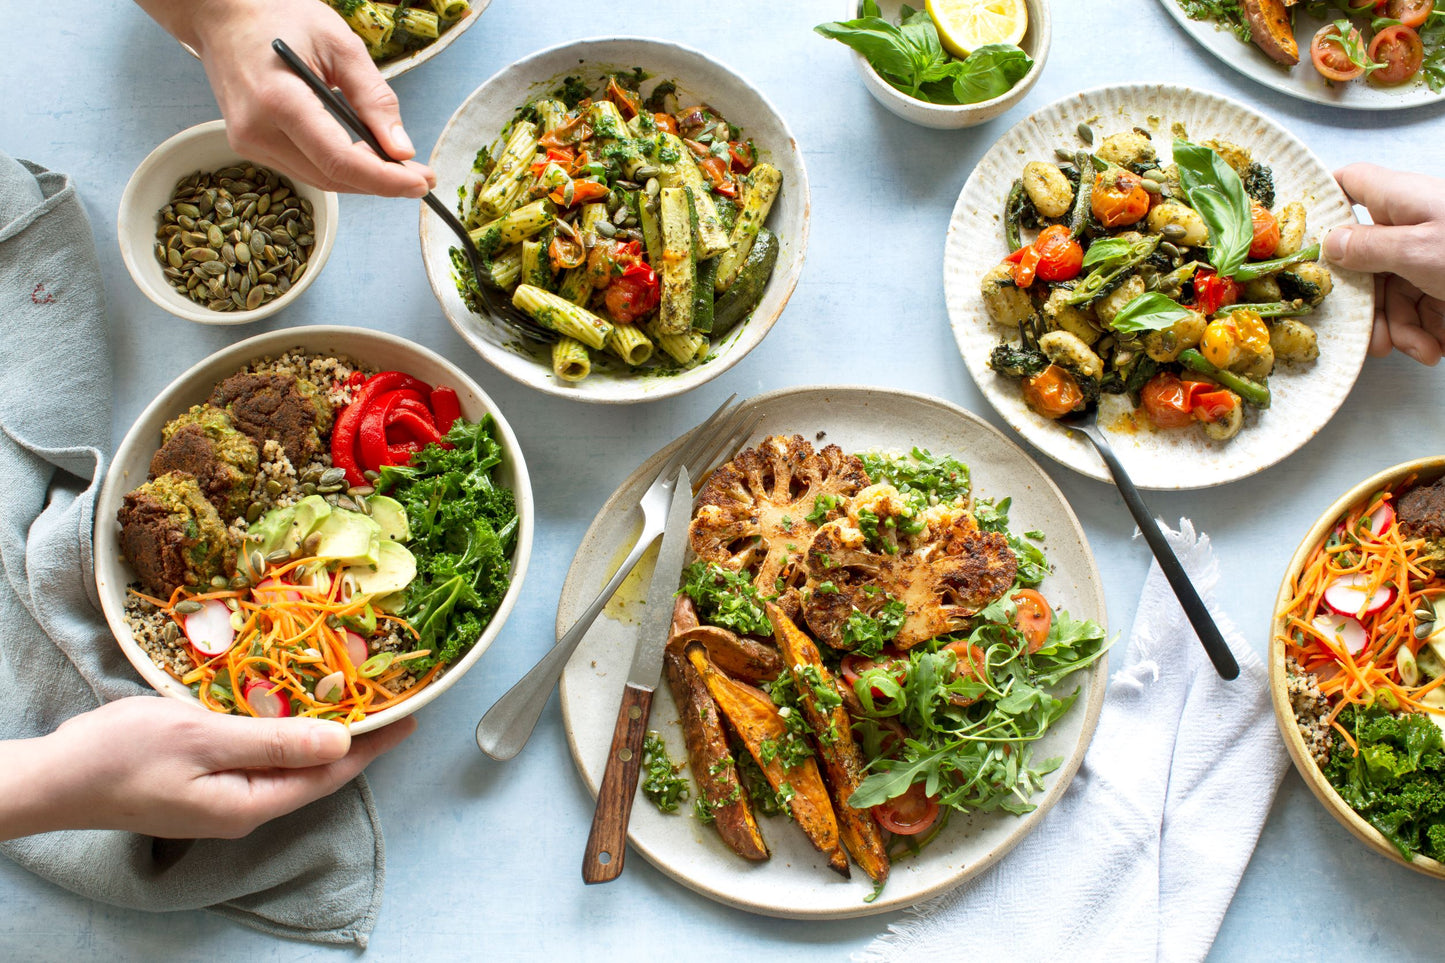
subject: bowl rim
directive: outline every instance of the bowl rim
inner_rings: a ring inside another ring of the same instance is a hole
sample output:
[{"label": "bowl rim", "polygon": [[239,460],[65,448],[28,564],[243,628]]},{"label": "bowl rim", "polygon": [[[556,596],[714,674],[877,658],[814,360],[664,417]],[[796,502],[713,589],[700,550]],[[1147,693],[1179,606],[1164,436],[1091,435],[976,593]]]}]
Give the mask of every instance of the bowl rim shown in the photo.
[{"label": "bowl rim", "polygon": [[[1025,96],[1041,75],[1051,47],[1052,26],[1049,0],[1022,0],[1030,16],[1028,31],[1034,32],[1036,23],[1042,26],[1036,36],[1037,54],[1033,56],[1033,66],[1010,89],[996,97],[970,104],[936,104],[918,99],[898,89],[885,79],[860,52],[850,49],[857,70],[873,79],[884,94],[897,102],[939,117],[960,117],[1013,103]],[[847,0],[853,17],[857,16],[858,0]],[[1033,16],[1036,9],[1040,16]]]},{"label": "bowl rim", "polygon": [[[581,52],[604,43],[628,43],[680,52],[709,64],[731,77],[735,83],[757,98],[783,131],[785,143],[769,149],[789,151],[800,175],[796,184],[789,184],[785,189],[798,194],[801,207],[801,230],[795,242],[796,256],[787,274],[780,278],[776,269],[764,289],[764,295],[779,283],[781,296],[775,310],[763,318],[755,311],[731,339],[725,350],[704,363],[665,379],[663,386],[647,392],[607,398],[588,392],[584,386],[558,384],[545,364],[533,362],[523,372],[497,363],[492,356],[498,352],[514,352],[477,336],[447,309],[441,291],[454,287],[448,267],[435,266],[426,256],[433,231],[445,237],[447,229],[426,205],[419,205],[419,236],[423,263],[434,297],[452,327],[474,351],[495,368],[518,383],[549,395],[589,404],[625,405],[660,401],[686,393],[722,375],[758,347],[782,315],[796,289],[806,261],[811,222],[811,192],[804,154],[784,116],[764,93],[727,64],[692,46],[660,38],[629,35],[602,35],[563,42],[536,51],[500,68],[464,97],[439,134],[427,161],[435,169],[437,152],[452,135],[463,114],[486,87],[514,72],[528,70],[542,60],[577,50],[578,63],[574,69],[581,70],[596,60]],[[747,331],[747,347],[738,348]]]},{"label": "bowl rim", "polygon": [[[137,416],[107,465],[93,520],[93,580],[112,638],[139,675],[157,693],[209,712],[188,692],[177,691],[175,680],[151,660],[125,625],[123,607],[115,606],[112,596],[121,597],[130,580],[116,544],[114,516],[97,508],[119,500],[130,481],[123,477],[119,466],[137,450],[153,445],[155,440],[141,438],[140,426],[177,410],[177,397],[186,393],[200,378],[204,370],[217,365],[239,366],[259,357],[301,347],[303,341],[334,339],[339,353],[347,353],[341,344],[361,338],[384,351],[421,357],[447,373],[458,386],[473,393],[483,410],[492,416],[496,432],[515,475],[514,491],[519,517],[518,539],[513,551],[510,584],[496,612],[468,651],[447,670],[440,680],[404,702],[367,717],[349,728],[353,736],[378,729],[426,707],[465,675],[497,637],[520,597],[530,561],[535,522],[534,497],[522,447],[505,416],[492,398],[458,366],[431,349],[403,337],[376,329],[337,325],[308,325],[257,334],[206,355],[173,379]],[[105,574],[116,573],[119,587],[113,589],[106,585]]]},{"label": "bowl rim", "polygon": [[1355,485],[1334,501],[1313,523],[1288,563],[1271,614],[1269,645],[1269,689],[1278,728],[1296,770],[1319,802],[1349,832],[1373,851],[1424,875],[1445,879],[1445,865],[1421,854],[1408,860],[1373,826],[1345,802],[1318,767],[1304,742],[1287,692],[1288,674],[1285,667],[1283,610],[1292,595],[1291,586],[1313,550],[1345,511],[1357,501],[1412,474],[1416,474],[1420,482],[1429,482],[1445,476],[1445,456],[1430,456],[1403,462],[1376,472]]},{"label": "bowl rim", "polygon": [[[135,218],[128,216],[138,205],[138,195],[180,147],[216,137],[225,138],[226,122],[222,118],[188,127],[174,134],[152,149],[131,174],[122,192],[117,209],[116,236],[122,259],[134,284],[154,304],[176,317],[208,326],[233,326],[262,320],[285,308],[304,292],[321,272],[329,259],[339,228],[339,201],[336,193],[315,187],[288,175],[298,194],[306,193],[321,197],[320,205],[312,198],[319,230],[305,273],[287,292],[269,302],[250,311],[216,312],[181,297],[168,286],[161,291],[143,271],[141,250],[150,258],[154,232],[143,245],[127,231],[142,214],[137,209]],[[237,162],[246,160],[227,143],[227,149]],[[156,212],[151,212],[146,223],[153,221]]]}]

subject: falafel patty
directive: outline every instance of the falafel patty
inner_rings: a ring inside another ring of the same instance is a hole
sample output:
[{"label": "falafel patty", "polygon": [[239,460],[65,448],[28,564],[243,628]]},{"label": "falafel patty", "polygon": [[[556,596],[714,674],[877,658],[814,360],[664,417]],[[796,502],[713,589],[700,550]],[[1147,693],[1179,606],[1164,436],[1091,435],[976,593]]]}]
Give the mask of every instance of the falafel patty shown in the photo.
[{"label": "falafel patty", "polygon": [[145,483],[126,495],[117,516],[121,529],[119,542],[123,557],[134,568],[144,589],[157,597],[167,598],[178,586],[202,584],[215,576],[228,574],[235,566],[235,553],[227,528],[193,476],[173,470]]},{"label": "falafel patty", "polygon": [[241,373],[229,377],[217,385],[208,401],[211,406],[226,411],[235,427],[249,437],[259,450],[268,438],[279,441],[294,468],[302,469],[322,450],[321,435],[331,423],[333,412],[323,394],[313,383],[290,374],[276,373]]},{"label": "falafel patty", "polygon": [[208,405],[198,405],[167,424],[163,430],[164,445],[155,453],[150,466],[150,476],[155,478],[173,471],[183,472],[194,476],[201,490],[225,521],[244,515],[255,480],[258,463],[257,445],[246,435],[234,428],[228,413]]}]

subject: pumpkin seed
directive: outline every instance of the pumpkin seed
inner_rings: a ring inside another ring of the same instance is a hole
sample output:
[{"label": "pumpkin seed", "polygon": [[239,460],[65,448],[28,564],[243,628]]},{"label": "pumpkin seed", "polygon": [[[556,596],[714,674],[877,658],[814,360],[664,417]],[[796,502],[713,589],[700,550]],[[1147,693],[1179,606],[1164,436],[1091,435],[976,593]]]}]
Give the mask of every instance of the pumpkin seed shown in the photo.
[{"label": "pumpkin seed", "polygon": [[1141,181],[1141,186],[1147,193],[1155,195],[1161,194],[1163,189],[1161,183],[1152,179],[1146,178]]},{"label": "pumpkin seed", "polygon": [[241,632],[245,628],[246,618],[240,611],[233,611],[230,617],[230,626],[236,632]]},{"label": "pumpkin seed", "polygon": [[1182,225],[1170,223],[1163,226],[1160,232],[1165,239],[1176,243],[1186,237],[1187,231]]},{"label": "pumpkin seed", "polygon": [[320,473],[318,480],[323,485],[339,484],[345,480],[345,470],[338,467],[333,467],[327,469]]},{"label": "pumpkin seed", "polygon": [[1074,159],[1074,154],[1066,148],[1058,147],[1055,150],[1056,157],[1063,161],[1072,162]]},{"label": "pumpkin seed", "polygon": [[291,553],[284,549],[278,549],[264,556],[267,562],[273,564],[279,564],[288,561],[291,557]]},{"label": "pumpkin seed", "polygon": [[165,627],[164,632],[164,638],[167,643],[175,644],[179,639],[180,633],[179,627],[173,622],[168,622]]},{"label": "pumpkin seed", "polygon": [[368,485],[353,486],[347,489],[347,494],[355,498],[362,498],[374,494],[375,490],[374,486]]},{"label": "pumpkin seed", "polygon": [[1094,133],[1091,127],[1086,123],[1081,122],[1077,128],[1078,137],[1083,141],[1085,145],[1092,145],[1094,141]]},{"label": "pumpkin seed", "polygon": [[259,550],[253,550],[249,557],[249,565],[251,577],[259,579],[264,573],[266,569],[266,563],[265,558]]},{"label": "pumpkin seed", "polygon": [[660,183],[656,177],[649,177],[646,182],[644,188],[648,195],[654,197],[658,195],[660,191]]},{"label": "pumpkin seed", "polygon": [[224,603],[229,610],[234,613],[239,613],[239,602],[233,598],[224,599]]},{"label": "pumpkin seed", "polygon": [[252,287],[246,296],[245,305],[246,310],[254,310],[260,306],[265,299],[266,293],[263,287]]},{"label": "pumpkin seed", "polygon": [[607,220],[601,220],[596,225],[596,232],[606,238],[611,238],[615,236],[617,229],[611,221]]},{"label": "pumpkin seed", "polygon": [[1425,622],[1417,625],[1414,631],[1414,637],[1417,639],[1424,639],[1431,635],[1434,629],[1433,623]]},{"label": "pumpkin seed", "polygon": [[190,599],[186,599],[176,604],[173,610],[176,614],[183,615],[193,614],[200,611],[203,607],[201,603]]},{"label": "pumpkin seed", "polygon": [[1162,241],[1159,245],[1159,250],[1163,253],[1172,258],[1178,258],[1181,253],[1179,248],[1174,244],[1169,241]]},{"label": "pumpkin seed", "polygon": [[302,548],[304,553],[309,556],[314,555],[319,548],[322,537],[320,532],[314,532],[306,537],[302,543]]}]

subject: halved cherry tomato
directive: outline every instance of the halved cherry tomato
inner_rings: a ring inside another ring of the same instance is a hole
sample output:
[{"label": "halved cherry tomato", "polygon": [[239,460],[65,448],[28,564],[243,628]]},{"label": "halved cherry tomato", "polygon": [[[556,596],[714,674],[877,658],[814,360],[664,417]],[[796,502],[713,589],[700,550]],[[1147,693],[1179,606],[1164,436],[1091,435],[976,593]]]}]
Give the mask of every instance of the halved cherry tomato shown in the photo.
[{"label": "halved cherry tomato", "polygon": [[562,169],[570,174],[574,168],[576,158],[574,152],[569,148],[548,148],[545,157],[534,162],[530,167],[531,173],[535,176],[540,175],[547,165],[554,162],[558,164]]},{"label": "halved cherry tomato", "polygon": [[1083,393],[1077,381],[1072,374],[1060,366],[1052,364],[1041,372],[1024,380],[1023,394],[1026,403],[1037,413],[1051,419],[1061,417],[1076,409],[1084,400]]},{"label": "halved cherry tomato", "polygon": [[643,276],[624,276],[616,278],[607,286],[604,296],[604,301],[611,318],[620,323],[632,323],[654,310],[660,302],[660,285],[653,274],[651,283]]},{"label": "halved cherry tomato", "polygon": [[728,146],[732,170],[736,172],[745,173],[752,169],[756,162],[752,141],[729,141]]},{"label": "halved cherry tomato", "polygon": [[1078,275],[1082,269],[1083,255],[1082,247],[1074,240],[1069,229],[1062,225],[1053,225],[1043,230],[1032,245],[1038,256],[1036,275],[1040,280],[1054,282],[1070,280]]},{"label": "halved cherry tomato", "polygon": [[606,197],[610,190],[599,182],[592,180],[575,180],[571,182],[572,190],[570,200],[566,198],[565,189],[561,188],[551,193],[548,197],[557,205],[565,207],[571,207],[595,201]]},{"label": "halved cherry tomato", "polygon": [[[900,686],[906,682],[908,669],[907,663],[895,653],[885,651],[877,661],[854,653],[849,653],[844,656],[840,664],[840,670],[848,686],[855,686],[858,679],[867,671],[881,665],[892,669],[894,678]],[[871,689],[872,696],[876,699],[885,698],[885,693],[876,687]]]},{"label": "halved cherry tomato", "polygon": [[[1317,71],[1329,81],[1344,82],[1360,77],[1365,71],[1364,66],[1354,64],[1347,53],[1339,30],[1332,24],[1327,24],[1316,32],[1311,42],[1311,60]],[[1354,44],[1362,46],[1359,31],[1351,28],[1350,35]]]},{"label": "halved cherry tomato", "polygon": [[574,238],[566,236],[559,232],[553,239],[548,249],[549,259],[554,270],[570,269],[578,267],[585,262],[587,255],[585,248]]},{"label": "halved cherry tomato", "polygon": [[558,148],[567,147],[580,142],[590,134],[590,129],[585,126],[585,115],[580,114],[566,123],[544,134],[538,138],[538,144],[545,148]]},{"label": "halved cherry tomato", "polygon": [[1194,418],[1203,422],[1212,423],[1227,415],[1242,403],[1239,396],[1226,389],[1202,391],[1194,395],[1192,413]]},{"label": "halved cherry tomato", "polygon": [[1031,286],[1035,278],[1040,258],[1038,250],[1032,245],[1026,245],[1008,256],[1005,260],[1013,263],[1011,274],[1012,279],[1018,288],[1027,288]]},{"label": "halved cherry tomato", "polygon": [[1193,306],[1199,312],[1207,316],[1216,313],[1223,307],[1237,303],[1240,291],[1239,286],[1232,278],[1222,277],[1209,269],[1201,268],[1196,273],[1194,278],[1195,300]]},{"label": "halved cherry tomato", "polygon": [[[1406,26],[1417,29],[1423,25],[1435,8],[1435,0],[1386,0],[1383,5],[1383,15],[1397,21]],[[1381,5],[1377,2],[1376,7],[1378,12]]]},{"label": "halved cherry tomato", "polygon": [[1423,43],[1418,33],[1411,27],[1401,24],[1387,27],[1376,34],[1370,43],[1368,53],[1371,60],[1386,65],[1370,73],[1370,81],[1383,85],[1391,86],[1401,84],[1415,75],[1422,65],[1424,54]]},{"label": "halved cherry tomato", "polygon": [[617,83],[615,77],[609,77],[606,93],[607,98],[615,104],[624,120],[629,120],[637,115],[639,111],[638,105],[634,98]]},{"label": "halved cherry tomato", "polygon": [[[954,653],[956,660],[954,679],[983,679],[985,675],[986,654],[983,649],[970,645],[965,641],[958,641],[947,644],[944,648]],[[955,705],[964,706],[971,705],[981,697],[965,697],[958,694],[950,694],[949,699]]]},{"label": "halved cherry tomato", "polygon": [[730,176],[728,160],[709,154],[698,160],[697,165],[707,179],[714,192],[727,197],[735,197],[737,194],[736,181]]},{"label": "halved cherry tomato", "polygon": [[659,129],[675,135],[678,133],[678,127],[676,119],[672,115],[662,112],[653,113],[653,117]]},{"label": "halved cherry tomato", "polygon": [[1280,231],[1277,219],[1270,211],[1257,201],[1250,200],[1253,237],[1247,255],[1252,259],[1259,260],[1272,258],[1280,240]]},{"label": "halved cherry tomato", "polygon": [[932,826],[939,814],[939,806],[936,799],[927,795],[923,783],[915,783],[903,794],[873,807],[873,814],[884,828],[897,835],[916,835],[924,832]]},{"label": "halved cherry tomato", "polygon": [[1015,625],[1023,636],[1030,654],[1037,652],[1046,643],[1052,623],[1053,613],[1050,605],[1040,593],[1032,589],[1023,589],[1010,597],[1017,605]]},{"label": "halved cherry tomato", "polygon": [[1094,216],[1103,226],[1112,228],[1136,223],[1148,213],[1151,198],[1142,186],[1142,178],[1122,168],[1112,167],[1097,175],[1091,198],[1091,205]]},{"label": "halved cherry tomato", "polygon": [[1142,407],[1152,423],[1159,428],[1178,428],[1192,424],[1192,410],[1193,396],[1204,386],[1196,382],[1183,382],[1170,372],[1161,372],[1144,385],[1141,394]]}]

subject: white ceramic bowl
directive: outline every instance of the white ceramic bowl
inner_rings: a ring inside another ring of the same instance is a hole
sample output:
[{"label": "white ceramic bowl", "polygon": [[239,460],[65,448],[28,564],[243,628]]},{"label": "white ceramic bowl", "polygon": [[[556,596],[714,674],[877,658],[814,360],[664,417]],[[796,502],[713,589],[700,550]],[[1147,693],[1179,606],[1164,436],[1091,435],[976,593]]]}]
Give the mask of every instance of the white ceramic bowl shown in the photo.
[{"label": "white ceramic bowl", "polygon": [[761,156],[781,171],[784,184],[766,223],[781,241],[775,270],[751,318],[714,346],[712,359],[686,371],[655,374],[622,370],[597,371],[579,384],[559,383],[552,374],[547,348],[531,348],[505,329],[470,311],[458,295],[448,252],[457,239],[424,204],[419,218],[422,253],[430,284],[449,321],[477,352],[509,377],[544,392],[581,401],[614,404],[656,400],[684,393],[722,374],[762,341],[780,314],[796,286],[803,264],[809,231],[810,195],[805,164],[790,129],[765,96],[728,68],[697,50],[666,41],[636,38],[604,38],[577,41],[538,52],[501,70],[466,98],[447,123],[428,161],[437,174],[439,196],[456,198],[479,149],[490,146],[519,107],[555,88],[567,75],[578,75],[591,82],[610,72],[642,67],[654,80],[671,79],[678,84],[680,101],[708,103],[755,141]]},{"label": "white ceramic bowl", "polygon": [[[408,54],[379,62],[376,65],[383,79],[387,81],[406,73],[437,55],[457,39],[465,31],[472,26],[489,5],[492,0],[471,0],[470,9],[467,15],[446,30],[432,43]],[[188,44],[182,43],[181,46],[194,57],[200,59],[198,52]]]},{"label": "white ceramic bowl", "polygon": [[281,354],[291,349],[340,354],[383,370],[398,369],[433,384],[445,384],[457,389],[463,416],[471,421],[490,413],[505,456],[497,480],[515,492],[519,521],[518,539],[512,554],[512,582],[493,618],[473,646],[437,680],[410,699],[368,717],[351,728],[357,734],[381,728],[422,708],[451,687],[473,666],[500,631],[521,592],[531,551],[534,511],[530,480],[519,443],[498,407],[468,375],[436,353],[400,337],[376,331],[343,326],[313,326],[279,330],[244,340],[208,357],[177,377],[143,412],[122,441],[109,468],[96,506],[94,548],[97,590],[110,627],[128,659],[144,679],[160,693],[201,708],[191,691],[154,663],[135,640],[123,617],[127,589],[135,575],[120,556],[116,518],[124,496],[147,479],[150,460],[160,445],[162,426],[192,405],[205,401],[215,384],[254,359]]},{"label": "white ceramic bowl", "polygon": [[187,298],[171,286],[154,254],[158,212],[170,201],[178,180],[198,170],[213,171],[244,161],[228,144],[224,120],[216,120],[191,127],[164,141],[145,158],[132,175],[122,195],[118,216],[117,233],[122,258],[134,282],[153,303],[174,315],[200,324],[233,325],[256,321],[272,315],[297,299],[320,273],[334,245],[338,215],[337,195],[291,179],[296,194],[312,203],[315,242],[305,271],[286,293],[250,311],[217,312]]},{"label": "white ceramic bowl", "polygon": [[[1032,68],[1006,93],[990,100],[964,105],[945,105],[928,103],[912,97],[891,85],[856,51],[852,53],[856,67],[867,89],[878,102],[893,114],[914,124],[935,129],[958,129],[978,125],[1000,116],[1020,101],[1036,83],[1044,68],[1051,44],[1051,24],[1048,0],[1024,0],[1029,20],[1028,29],[1019,46],[1034,60]],[[878,0],[881,16],[892,23],[897,21],[902,0]],[[848,0],[844,21],[858,17],[858,2]]]}]

